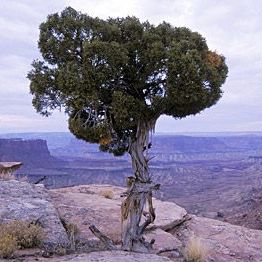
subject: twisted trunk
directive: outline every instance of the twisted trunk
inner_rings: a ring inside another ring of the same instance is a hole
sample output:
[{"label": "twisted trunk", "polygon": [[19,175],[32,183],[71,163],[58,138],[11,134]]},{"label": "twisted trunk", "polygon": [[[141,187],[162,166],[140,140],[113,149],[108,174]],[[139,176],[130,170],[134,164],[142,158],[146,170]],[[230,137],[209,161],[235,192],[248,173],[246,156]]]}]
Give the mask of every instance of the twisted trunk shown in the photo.
[{"label": "twisted trunk", "polygon": [[[122,222],[122,246],[124,250],[143,252],[147,252],[152,248],[153,240],[149,243],[145,241],[142,235],[147,226],[155,220],[155,214],[152,202],[152,190],[158,189],[159,185],[155,185],[151,182],[148,167],[148,157],[147,152],[149,148],[149,135],[154,125],[147,123],[138,123],[136,138],[130,143],[129,151],[132,161],[132,167],[134,172],[134,176],[128,178],[127,183],[128,189],[125,195],[126,197],[122,204],[121,210]],[[148,203],[148,210],[144,211],[146,203]]]}]

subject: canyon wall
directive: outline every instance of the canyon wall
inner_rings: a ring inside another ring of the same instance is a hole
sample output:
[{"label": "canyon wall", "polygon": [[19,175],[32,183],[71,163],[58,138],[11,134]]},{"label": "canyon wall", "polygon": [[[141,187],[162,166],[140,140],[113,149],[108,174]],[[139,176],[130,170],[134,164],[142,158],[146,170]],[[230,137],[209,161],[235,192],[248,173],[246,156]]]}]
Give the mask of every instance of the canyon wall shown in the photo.
[{"label": "canyon wall", "polygon": [[35,167],[52,167],[56,166],[62,162],[51,156],[49,151],[45,140],[37,139],[33,140],[15,139],[0,139],[0,161],[6,162],[13,161],[21,162],[24,164],[24,168]]}]

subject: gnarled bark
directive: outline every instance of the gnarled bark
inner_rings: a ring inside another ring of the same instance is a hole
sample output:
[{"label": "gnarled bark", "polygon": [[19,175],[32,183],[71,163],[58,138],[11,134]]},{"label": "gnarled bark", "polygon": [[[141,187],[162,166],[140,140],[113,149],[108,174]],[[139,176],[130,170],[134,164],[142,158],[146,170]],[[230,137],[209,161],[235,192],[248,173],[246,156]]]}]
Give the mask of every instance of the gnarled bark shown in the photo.
[{"label": "gnarled bark", "polygon": [[[148,164],[149,159],[147,153],[149,145],[149,134],[153,127],[153,124],[143,123],[138,124],[136,138],[131,142],[129,151],[132,161],[132,165],[134,173],[134,177],[128,177],[128,189],[126,193],[126,199],[123,201],[121,209],[122,221],[122,248],[125,250],[141,252],[147,252],[152,248],[153,240],[148,244],[143,237],[143,233],[148,225],[154,221],[155,217],[155,213],[152,201],[152,190],[158,189],[160,185],[154,185],[150,179]],[[148,211],[144,211],[146,203],[148,204]]]}]

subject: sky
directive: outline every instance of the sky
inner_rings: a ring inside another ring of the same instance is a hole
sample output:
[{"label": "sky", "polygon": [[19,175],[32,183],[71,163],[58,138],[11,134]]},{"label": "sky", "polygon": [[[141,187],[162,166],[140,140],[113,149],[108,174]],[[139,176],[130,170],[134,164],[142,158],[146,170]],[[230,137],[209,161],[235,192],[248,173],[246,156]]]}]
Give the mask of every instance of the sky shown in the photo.
[{"label": "sky", "polygon": [[175,26],[187,26],[193,31],[197,31],[204,36],[210,49],[215,50],[226,57],[226,62],[229,68],[228,78],[223,86],[223,96],[216,105],[195,116],[190,116],[181,120],[177,120],[170,117],[163,116],[157,121],[156,132],[165,132],[169,133],[178,132],[229,132],[262,131],[262,6],[262,2],[258,0],[240,0],[236,1],[226,0],[125,0],[0,0],[0,133],[15,132],[61,132],[68,131],[67,124],[67,117],[64,113],[56,112],[50,117],[46,118],[36,113],[31,103],[32,97],[29,93],[29,81],[25,78],[31,68],[31,64],[34,59],[41,58],[37,45],[40,23],[46,20],[47,15],[52,13],[61,12],[65,7],[70,6],[91,16],[97,16],[101,18],[116,17],[124,17],[128,15],[137,16],[142,21],[147,20],[156,25],[164,20]]}]

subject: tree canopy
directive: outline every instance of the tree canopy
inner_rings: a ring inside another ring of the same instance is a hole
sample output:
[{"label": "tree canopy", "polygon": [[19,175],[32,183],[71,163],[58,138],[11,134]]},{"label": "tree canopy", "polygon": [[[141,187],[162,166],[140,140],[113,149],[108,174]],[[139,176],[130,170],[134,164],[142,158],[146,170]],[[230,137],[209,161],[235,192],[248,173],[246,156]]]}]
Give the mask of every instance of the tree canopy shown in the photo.
[{"label": "tree canopy", "polygon": [[142,123],[146,123],[152,129],[159,116],[164,114],[176,118],[181,118],[198,113],[202,110],[213,105],[218,101],[222,94],[221,87],[226,78],[228,70],[223,56],[209,50],[205,39],[198,33],[183,27],[174,27],[168,23],[164,22],[156,26],[147,22],[142,22],[135,17],[101,19],[88,16],[68,7],[60,14],[56,13],[48,16],[47,21],[40,25],[39,47],[43,59],[33,61],[33,68],[28,75],[30,82],[30,90],[33,95],[33,104],[37,111],[47,117],[55,109],[64,108],[69,117],[69,129],[76,136],[89,142],[99,143],[101,149],[119,155],[126,151],[130,140],[134,139],[138,126]]}]

